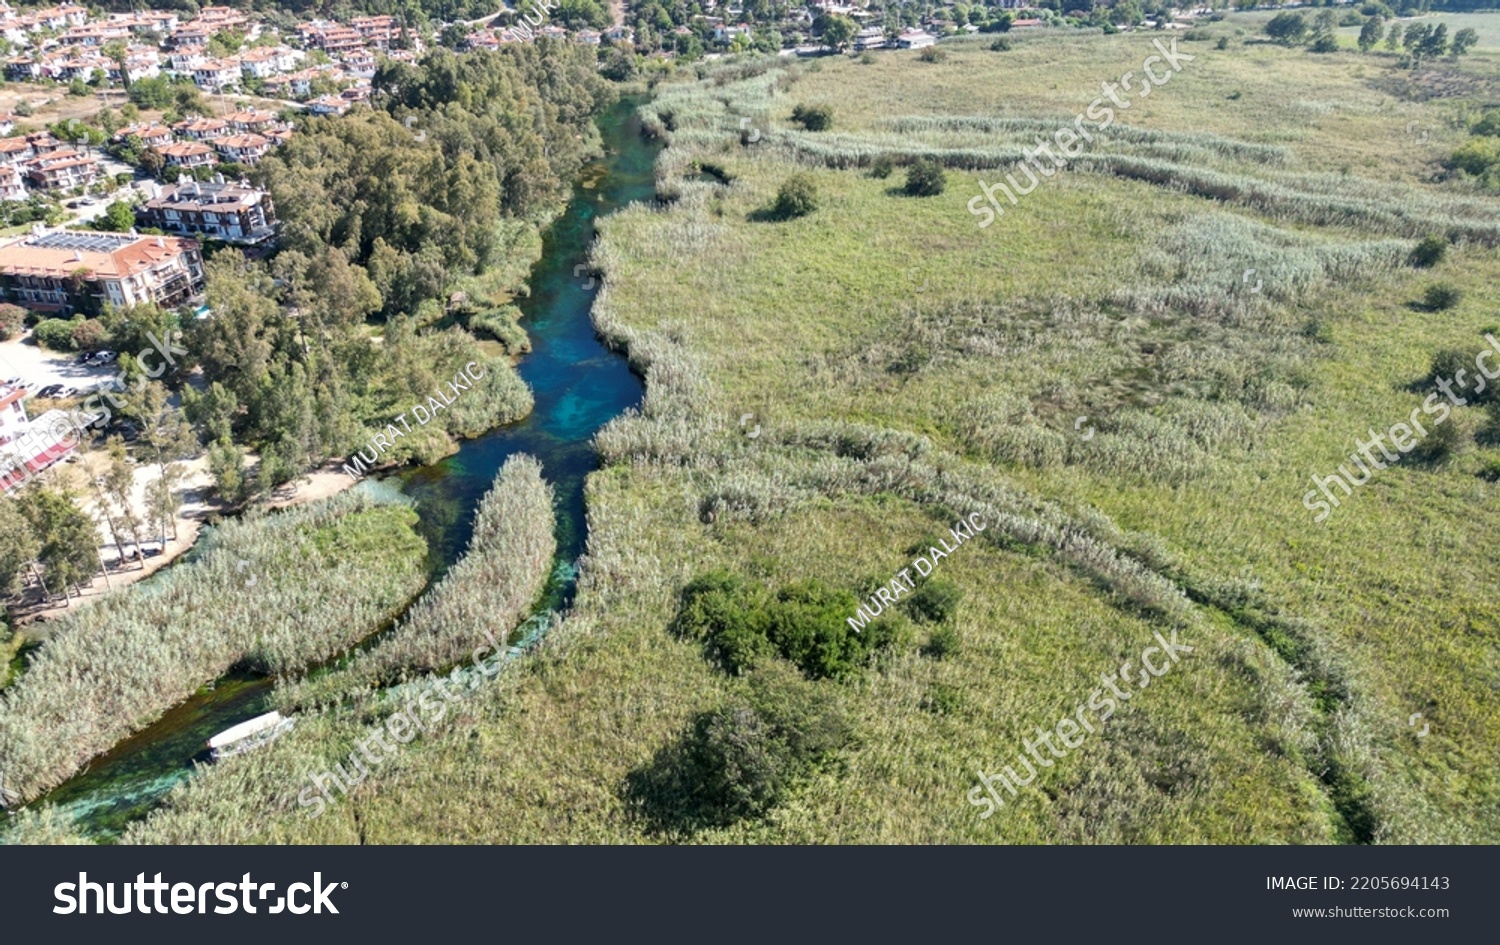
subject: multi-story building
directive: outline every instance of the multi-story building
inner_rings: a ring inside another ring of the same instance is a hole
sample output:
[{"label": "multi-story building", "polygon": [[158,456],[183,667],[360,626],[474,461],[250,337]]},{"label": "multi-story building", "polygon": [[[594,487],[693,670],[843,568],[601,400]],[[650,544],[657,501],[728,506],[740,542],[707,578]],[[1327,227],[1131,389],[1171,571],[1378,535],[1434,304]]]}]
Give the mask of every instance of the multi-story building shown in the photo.
[{"label": "multi-story building", "polygon": [[342,115],[348,112],[352,104],[349,100],[333,95],[325,95],[308,103],[307,108],[311,114],[322,116]]},{"label": "multi-story building", "polygon": [[231,130],[227,121],[214,118],[202,117],[195,117],[175,123],[172,127],[174,133],[184,138],[195,141],[208,141],[228,134]]},{"label": "multi-story building", "polygon": [[272,145],[270,140],[258,134],[234,134],[215,139],[213,145],[225,160],[246,165],[254,165],[265,155]]},{"label": "multi-story building", "polygon": [[223,119],[234,133],[263,135],[270,131],[277,130],[285,125],[274,112],[251,108],[225,115]]},{"label": "multi-story building", "polygon": [[203,45],[193,44],[176,46],[168,56],[169,66],[173,72],[186,75],[191,73],[195,67],[207,61],[206,49]]},{"label": "multi-story building", "polygon": [[38,225],[30,235],[0,242],[0,286],[8,298],[28,308],[65,314],[82,309],[96,311],[106,303],[122,308],[149,303],[170,307],[186,304],[201,294],[204,282],[202,259],[197,241],[175,237],[62,230],[48,231]]},{"label": "multi-story building", "polygon": [[25,163],[25,176],[35,188],[45,190],[66,190],[87,185],[98,177],[98,162],[92,157],[69,148],[59,148],[38,156]]},{"label": "multi-story building", "polygon": [[246,77],[265,79],[277,74],[295,69],[302,58],[302,52],[282,46],[267,46],[248,49],[234,57]]},{"label": "multi-story building", "polygon": [[36,151],[32,143],[25,137],[10,137],[8,138],[0,138],[0,164],[13,165],[21,164],[35,157]]},{"label": "multi-story building", "polygon": [[172,131],[164,126],[156,124],[146,124],[142,123],[127,126],[119,130],[113,137],[114,142],[122,142],[133,135],[139,138],[142,144],[147,147],[161,148],[172,143],[174,139]]},{"label": "multi-story building", "polygon": [[158,149],[167,165],[184,168],[208,167],[219,163],[214,147],[195,141],[173,143]]},{"label": "multi-story building", "polygon": [[197,86],[212,93],[218,93],[227,88],[237,86],[241,80],[242,74],[239,64],[229,60],[215,60],[209,59],[198,64],[192,68],[192,79]]},{"label": "multi-story building", "polygon": [[135,211],[140,225],[179,234],[204,236],[239,243],[262,243],[274,236],[275,221],[274,210],[269,194],[244,182],[226,183],[220,175],[207,184],[193,181],[165,187],[153,184],[148,189],[148,199]]},{"label": "multi-story building", "polygon": [[13,201],[24,200],[28,199],[28,194],[20,170],[15,166],[8,164],[0,164],[0,199]]}]

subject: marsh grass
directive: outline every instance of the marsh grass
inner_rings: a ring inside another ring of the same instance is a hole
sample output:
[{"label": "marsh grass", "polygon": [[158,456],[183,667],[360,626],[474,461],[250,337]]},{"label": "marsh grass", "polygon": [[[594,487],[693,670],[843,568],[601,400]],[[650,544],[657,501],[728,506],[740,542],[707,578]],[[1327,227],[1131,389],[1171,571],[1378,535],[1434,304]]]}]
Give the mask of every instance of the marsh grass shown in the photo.
[{"label": "marsh grass", "polygon": [[[65,780],[93,757],[154,721],[164,712],[239,663],[280,676],[327,657],[366,637],[421,589],[425,544],[413,529],[417,516],[408,506],[384,504],[362,492],[347,492],[328,500],[280,513],[227,522],[203,538],[191,558],[140,586],[111,595],[60,620],[21,678],[0,696],[0,762],[12,788],[28,799]],[[102,674],[89,667],[108,666]]]},{"label": "marsh grass", "polygon": [[340,668],[278,690],[275,701],[285,713],[335,704],[353,692],[373,689],[446,670],[467,660],[480,645],[491,644],[490,659],[506,646],[509,635],[535,604],[550,574],[556,546],[552,488],[542,479],[540,463],[528,455],[518,454],[508,458],[477,509],[472,537],[463,558],[372,648],[362,651]]}]

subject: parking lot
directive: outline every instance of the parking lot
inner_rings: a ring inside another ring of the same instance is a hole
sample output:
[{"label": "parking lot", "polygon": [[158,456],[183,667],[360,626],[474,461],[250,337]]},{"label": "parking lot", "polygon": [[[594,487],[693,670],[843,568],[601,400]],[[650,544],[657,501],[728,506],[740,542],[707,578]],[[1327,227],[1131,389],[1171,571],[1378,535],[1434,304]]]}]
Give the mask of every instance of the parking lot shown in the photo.
[{"label": "parking lot", "polygon": [[98,384],[116,373],[115,364],[87,365],[77,362],[77,354],[51,351],[32,343],[29,330],[20,336],[0,344],[0,382],[19,377],[32,395],[51,385],[62,385],[63,389],[74,388],[84,391],[94,389]]}]

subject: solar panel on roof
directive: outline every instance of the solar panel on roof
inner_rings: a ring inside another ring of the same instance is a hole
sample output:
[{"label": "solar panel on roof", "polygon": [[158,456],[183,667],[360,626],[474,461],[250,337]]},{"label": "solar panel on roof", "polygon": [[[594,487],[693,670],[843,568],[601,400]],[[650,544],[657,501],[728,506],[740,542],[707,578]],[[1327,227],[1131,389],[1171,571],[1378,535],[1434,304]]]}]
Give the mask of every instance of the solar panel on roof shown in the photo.
[{"label": "solar panel on roof", "polygon": [[112,252],[135,241],[132,236],[117,234],[65,232],[53,232],[33,239],[31,245],[42,248],[85,251],[107,253]]}]

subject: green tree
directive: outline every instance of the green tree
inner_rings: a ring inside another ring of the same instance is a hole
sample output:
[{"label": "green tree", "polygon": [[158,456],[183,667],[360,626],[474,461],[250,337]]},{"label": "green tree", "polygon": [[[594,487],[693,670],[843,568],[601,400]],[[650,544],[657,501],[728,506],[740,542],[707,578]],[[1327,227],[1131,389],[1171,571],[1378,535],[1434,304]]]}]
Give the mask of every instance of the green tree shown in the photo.
[{"label": "green tree", "polygon": [[1332,10],[1325,9],[1319,12],[1315,18],[1313,28],[1313,41],[1310,48],[1314,53],[1328,53],[1337,51],[1338,45],[1336,36],[1337,20]]},{"label": "green tree", "polygon": [[823,43],[836,51],[841,51],[847,47],[859,31],[858,25],[852,18],[842,15],[830,15],[821,18],[821,36]]},{"label": "green tree", "polygon": [[120,437],[112,436],[106,443],[107,463],[103,470],[90,470],[99,489],[98,504],[116,545],[118,563],[122,568],[126,559],[122,537],[128,534],[134,547],[138,566],[144,568],[144,556],[140,544],[141,519],[134,509],[135,466],[128,461],[126,448]]},{"label": "green tree", "polygon": [[936,160],[924,158],[916,161],[908,169],[904,192],[912,196],[934,196],[943,193],[946,181],[944,167]]},{"label": "green tree", "polygon": [[1451,47],[1450,54],[1455,61],[1460,57],[1467,54],[1478,42],[1478,35],[1476,30],[1470,27],[1466,27],[1457,31],[1454,35]]},{"label": "green tree", "polygon": [[780,186],[772,212],[776,218],[784,220],[805,216],[814,212],[818,206],[818,196],[815,182],[809,174],[799,171],[791,176]]},{"label": "green tree", "polygon": [[71,597],[71,591],[90,580],[102,567],[98,547],[98,532],[92,520],[80,510],[70,493],[47,488],[36,488],[25,491],[21,497],[21,508],[40,544],[38,559],[47,579],[47,586],[61,590],[66,600]]},{"label": "green tree", "polygon": [[1266,35],[1282,45],[1289,46],[1302,41],[1308,32],[1307,20],[1300,13],[1285,11],[1274,16],[1267,24],[1264,29]]},{"label": "green tree", "polygon": [[246,483],[244,471],[244,452],[242,448],[226,439],[220,439],[209,448],[209,468],[215,482],[216,491],[223,501],[232,505],[242,502],[246,496]]},{"label": "green tree", "polygon": [[165,547],[169,531],[171,540],[178,538],[176,524],[182,501],[175,488],[184,476],[182,464],[173,462],[166,465],[159,477],[147,483],[145,494],[148,522],[157,529],[159,542]]},{"label": "green tree", "polygon": [[854,742],[855,730],[836,693],[805,681],[794,672],[773,662],[758,667],[749,677],[749,693],[731,697],[722,707],[697,715],[680,741],[659,752],[650,764],[627,775],[624,798],[660,830],[689,831],[708,826],[722,826],[763,815],[786,797],[787,793],[823,763]]},{"label": "green tree", "polygon": [[0,596],[13,596],[21,590],[24,582],[23,572],[36,561],[40,551],[40,545],[18,501],[0,500]]},{"label": "green tree", "polygon": [[1365,20],[1358,38],[1358,46],[1361,52],[1367,53],[1379,43],[1383,32],[1383,24],[1380,16],[1372,16]]},{"label": "green tree", "polygon": [[1387,50],[1393,52],[1403,47],[1402,46],[1405,25],[1399,22],[1393,22],[1385,38],[1384,45]]},{"label": "green tree", "polygon": [[105,214],[95,222],[95,228],[103,231],[120,232],[125,232],[135,227],[135,215],[133,205],[126,201],[114,201],[107,208]]},{"label": "green tree", "polygon": [[170,403],[167,388],[158,381],[139,378],[145,383],[136,385],[139,391],[133,392],[124,409],[125,413],[139,422],[142,428],[141,438],[150,448],[158,469],[158,477],[164,476],[166,464],[187,458],[197,450],[198,442],[181,411]]}]

